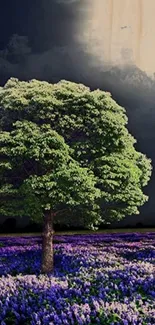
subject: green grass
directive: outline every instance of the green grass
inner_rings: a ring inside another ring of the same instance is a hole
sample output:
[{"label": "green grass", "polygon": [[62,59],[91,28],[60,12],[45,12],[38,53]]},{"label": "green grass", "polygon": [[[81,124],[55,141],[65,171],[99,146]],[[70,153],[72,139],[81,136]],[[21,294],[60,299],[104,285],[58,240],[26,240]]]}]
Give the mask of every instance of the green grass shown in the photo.
[{"label": "green grass", "polygon": [[[106,233],[104,234],[119,233],[130,233],[137,232],[135,233],[155,232],[155,228],[136,228],[130,229],[132,228],[127,229],[127,228],[125,229],[107,229],[95,231],[86,230],[72,231],[63,231],[55,232],[55,235],[66,235],[83,234],[91,234],[95,233],[99,234]],[[38,236],[42,234],[40,233],[16,233],[12,234],[6,233],[8,234],[0,234],[0,237],[11,237],[28,236]]]}]

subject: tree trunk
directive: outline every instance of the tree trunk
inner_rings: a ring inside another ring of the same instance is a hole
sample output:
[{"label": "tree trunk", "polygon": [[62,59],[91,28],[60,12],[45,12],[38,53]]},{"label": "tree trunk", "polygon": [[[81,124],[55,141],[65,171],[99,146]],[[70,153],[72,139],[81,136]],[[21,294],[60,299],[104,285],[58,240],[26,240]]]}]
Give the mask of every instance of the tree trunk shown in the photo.
[{"label": "tree trunk", "polygon": [[45,215],[44,216],[44,224],[42,240],[42,264],[41,269],[42,273],[49,273],[53,272],[54,265],[53,260],[53,232],[54,234],[53,227],[53,219],[54,213],[53,215],[52,211],[47,211]]}]

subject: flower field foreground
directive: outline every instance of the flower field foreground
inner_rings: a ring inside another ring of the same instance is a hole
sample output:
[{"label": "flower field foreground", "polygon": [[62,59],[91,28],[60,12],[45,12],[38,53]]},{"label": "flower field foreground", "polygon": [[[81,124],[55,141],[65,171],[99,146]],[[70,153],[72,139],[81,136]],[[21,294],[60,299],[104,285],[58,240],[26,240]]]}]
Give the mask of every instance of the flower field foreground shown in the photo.
[{"label": "flower field foreground", "polygon": [[70,325],[96,324],[111,325],[155,325],[155,233],[112,234],[75,235],[67,236],[55,236],[54,242],[55,262],[55,271],[54,275],[45,276],[40,274],[41,258],[41,237],[4,237],[0,238],[0,325],[17,325],[36,324],[40,325],[44,324],[55,325],[63,324]]}]

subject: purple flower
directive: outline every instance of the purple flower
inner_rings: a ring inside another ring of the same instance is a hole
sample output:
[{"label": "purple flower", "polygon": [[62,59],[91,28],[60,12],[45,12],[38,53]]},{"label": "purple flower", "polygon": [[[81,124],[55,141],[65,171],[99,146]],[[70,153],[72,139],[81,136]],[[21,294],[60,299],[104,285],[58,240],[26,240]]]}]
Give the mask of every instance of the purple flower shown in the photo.
[{"label": "purple flower", "polygon": [[139,234],[101,234],[66,236],[57,237],[61,243],[55,245],[55,274],[48,276],[40,275],[39,270],[41,263],[41,237],[34,237],[2,238],[0,248],[0,323],[3,325],[7,324],[9,317],[13,319],[14,324],[23,323],[28,323],[31,325],[51,324],[49,325],[74,325],[75,323],[83,325],[94,323],[99,324],[104,321],[105,325],[111,320],[110,325],[139,325],[145,323],[149,325],[155,325],[153,308],[155,280],[154,275],[154,264],[155,256],[154,252],[155,238],[155,233]]}]

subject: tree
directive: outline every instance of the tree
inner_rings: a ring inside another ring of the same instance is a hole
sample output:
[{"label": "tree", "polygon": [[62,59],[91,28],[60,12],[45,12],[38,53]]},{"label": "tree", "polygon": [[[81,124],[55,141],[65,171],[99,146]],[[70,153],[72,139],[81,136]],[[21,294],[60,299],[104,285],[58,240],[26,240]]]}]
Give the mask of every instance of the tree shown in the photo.
[{"label": "tree", "polygon": [[138,214],[139,212],[138,208],[146,202],[147,196],[143,194],[143,187],[147,185],[151,175],[151,162],[145,155],[136,151],[135,146],[136,141],[127,130],[127,119],[124,108],[120,107],[112,98],[110,94],[100,90],[90,91],[90,89],[82,84],[78,84],[63,80],[56,84],[52,84],[35,80],[28,82],[22,82],[17,79],[11,78],[0,91],[0,124],[2,132],[12,132],[13,127],[13,123],[26,121],[33,123],[38,127],[48,124],[52,130],[55,130],[58,134],[64,138],[66,144],[70,149],[70,155],[74,161],[78,163],[80,168],[86,168],[93,173],[96,181],[95,187],[100,191],[100,198],[94,201],[94,210],[83,204],[75,205],[74,208],[67,210],[67,216],[73,224],[77,214],[80,220],[86,220],[85,225],[95,224],[101,222],[106,224],[116,220],[122,219],[125,215]]},{"label": "tree", "polygon": [[91,209],[94,213],[99,209],[95,202],[100,196],[100,190],[95,187],[95,178],[93,172],[81,167],[70,155],[70,148],[65,144],[64,139],[51,129],[50,125],[45,124],[38,126],[34,123],[27,121],[17,121],[13,126],[12,132],[1,131],[0,136],[0,141],[1,147],[0,151],[1,159],[1,173],[0,192],[1,196],[0,213],[4,215],[13,215],[20,216],[26,214],[30,216],[35,220],[37,216],[37,221],[44,219],[43,244],[42,271],[49,272],[53,270],[53,250],[52,246],[53,226],[53,219],[64,210],[69,210],[69,208],[79,206],[81,207],[85,205],[90,212],[84,223],[90,224],[98,221],[93,219],[94,215],[92,214]]},{"label": "tree", "polygon": [[1,123],[3,129],[11,129],[13,121],[25,119],[34,122],[39,125],[43,123],[49,123],[52,129],[56,131],[61,135],[72,150],[72,155],[75,160],[79,162],[81,166],[87,167],[93,171],[98,178],[98,185],[102,192],[102,218],[106,222],[119,219],[123,217],[127,214],[138,213],[138,208],[148,199],[143,193],[143,187],[147,185],[151,175],[151,162],[145,155],[136,151],[135,146],[136,140],[131,136],[126,127],[128,121],[125,113],[125,109],[119,106],[111,97],[110,93],[99,90],[92,91],[86,86],[62,80],[55,85],[35,80],[28,82],[22,82],[12,77],[0,91]]}]

